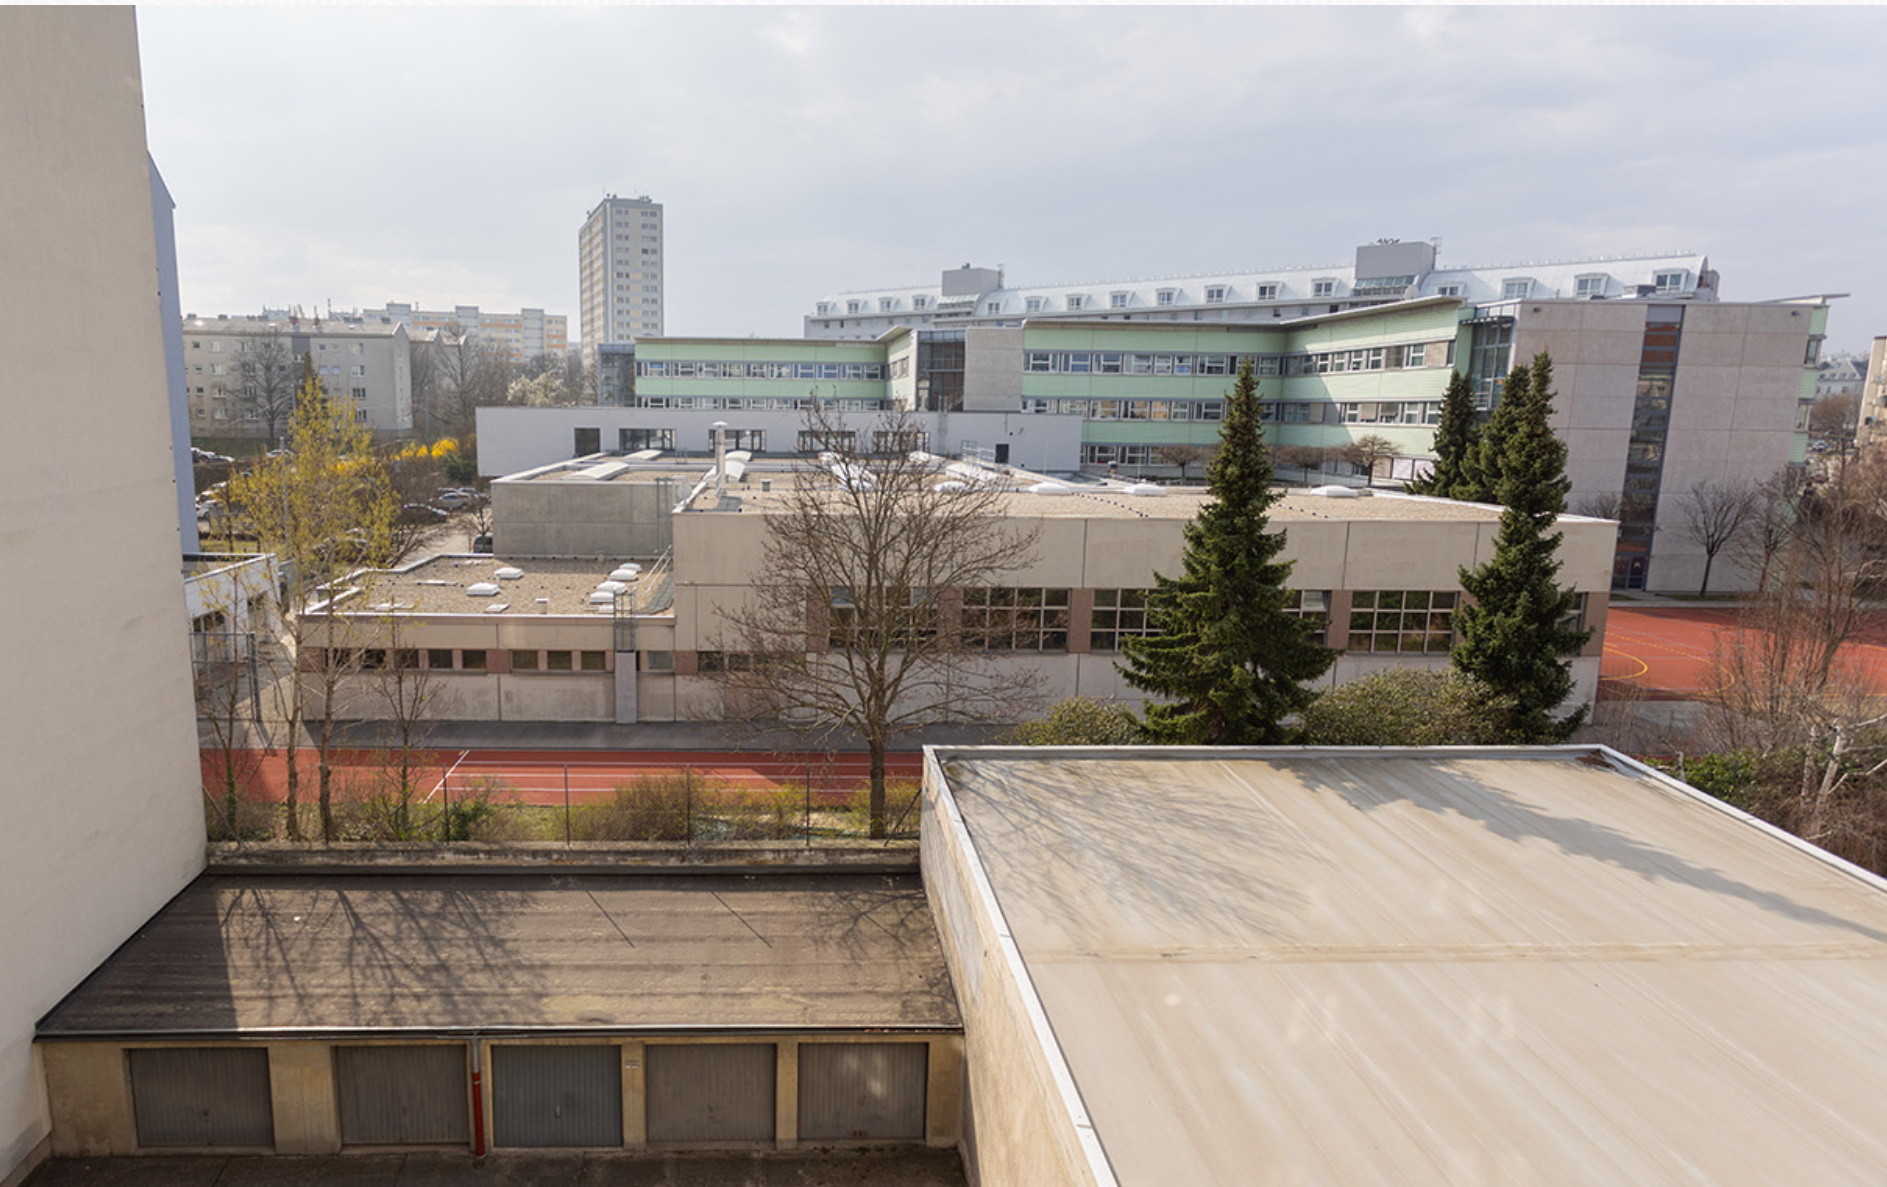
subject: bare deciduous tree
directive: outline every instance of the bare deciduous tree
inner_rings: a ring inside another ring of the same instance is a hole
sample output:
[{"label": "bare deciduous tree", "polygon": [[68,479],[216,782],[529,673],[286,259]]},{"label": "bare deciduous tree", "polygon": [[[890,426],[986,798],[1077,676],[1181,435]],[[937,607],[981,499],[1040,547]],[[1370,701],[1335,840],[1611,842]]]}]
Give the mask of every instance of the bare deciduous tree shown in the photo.
[{"label": "bare deciduous tree", "polygon": [[1757,590],[1767,590],[1775,573],[1775,562],[1787,546],[1795,529],[1797,508],[1804,490],[1800,473],[1786,466],[1755,485],[1751,512],[1746,522],[1746,530],[1732,548],[1747,567],[1757,570]]},{"label": "bare deciduous tree", "polygon": [[[744,600],[718,608],[726,625],[719,635],[729,716],[753,721],[782,722],[815,739],[850,730],[862,736],[870,753],[870,822],[872,836],[885,836],[885,755],[893,737],[944,721],[1013,721],[1031,706],[1034,678],[1014,665],[991,662],[991,655],[1066,629],[1067,608],[1044,604],[1039,591],[1003,589],[1002,581],[1031,563],[1036,531],[1003,515],[1003,496],[993,485],[952,478],[925,454],[868,455],[854,451],[829,455],[830,471],[808,471],[757,509],[764,515],[766,538],[762,562]],[[850,441],[842,426],[815,406],[806,426],[823,440]],[[875,428],[907,440],[917,427],[899,413]]]},{"label": "bare deciduous tree", "polygon": [[515,369],[499,346],[478,335],[443,329],[428,348],[432,353],[431,364],[437,371],[430,422],[436,434],[454,437],[463,442],[471,438],[475,430],[475,412],[478,407],[505,404]]},{"label": "bare deciduous tree", "polygon": [[1381,461],[1395,456],[1396,450],[1395,444],[1382,436],[1371,434],[1356,439],[1341,449],[1342,457],[1364,473],[1367,486],[1373,487],[1376,466]]},{"label": "bare deciduous tree", "polygon": [[1279,445],[1272,448],[1273,467],[1298,469],[1307,482],[1312,471],[1323,469],[1333,453],[1328,447],[1301,445]]},{"label": "bare deciduous tree", "polygon": [[233,384],[238,406],[246,418],[253,416],[262,422],[270,449],[279,446],[281,434],[294,413],[302,362],[292,353],[288,339],[278,331],[265,334],[246,335],[238,340],[238,357],[234,365]]},{"label": "bare deciduous tree", "polygon": [[1154,450],[1155,457],[1163,463],[1174,466],[1179,469],[1182,482],[1186,480],[1189,467],[1194,464],[1205,464],[1218,452],[1216,446],[1195,444],[1169,444],[1159,446]]},{"label": "bare deciduous tree", "polygon": [[1732,479],[1705,479],[1692,486],[1679,500],[1680,518],[1677,525],[1681,535],[1704,551],[1706,559],[1700,583],[1700,595],[1707,594],[1712,567],[1717,556],[1744,535],[1758,498],[1753,484]]}]

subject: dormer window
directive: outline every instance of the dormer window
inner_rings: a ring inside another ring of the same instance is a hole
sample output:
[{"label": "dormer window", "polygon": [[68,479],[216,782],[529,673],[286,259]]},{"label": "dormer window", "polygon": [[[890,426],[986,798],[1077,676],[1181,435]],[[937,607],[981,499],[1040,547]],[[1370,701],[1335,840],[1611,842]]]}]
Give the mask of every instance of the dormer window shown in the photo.
[{"label": "dormer window", "polygon": [[1038,313],[1043,311],[1043,298],[1032,296],[1025,299],[1025,312],[1032,313]]},{"label": "dormer window", "polygon": [[1130,293],[1122,291],[1111,292],[1109,298],[1109,307],[1115,309],[1122,309],[1128,306]]},{"label": "dormer window", "polygon": [[1655,272],[1654,277],[1654,285],[1656,293],[1665,294],[1682,292],[1686,289],[1687,272],[1683,270],[1666,270]]},{"label": "dormer window", "polygon": [[929,306],[929,301],[926,295],[918,294],[911,297],[912,308],[919,311],[926,310]]},{"label": "dormer window", "polygon": [[1065,297],[1066,309],[1069,311],[1079,311],[1083,309],[1085,304],[1085,296],[1072,294]]},{"label": "dormer window", "polygon": [[1279,285],[1275,283],[1264,283],[1256,286],[1256,299],[1262,301],[1276,300],[1279,293]]},{"label": "dormer window", "polygon": [[1582,298],[1594,298],[1606,296],[1610,278],[1608,274],[1600,273],[1578,275],[1575,279],[1575,296]]},{"label": "dormer window", "polygon": [[864,302],[860,300],[847,300],[847,313],[855,315],[864,312]]},{"label": "dormer window", "polygon": [[1205,303],[1223,303],[1226,298],[1227,288],[1222,285],[1206,286],[1205,293]]},{"label": "dormer window", "polygon": [[1436,286],[1436,296],[1460,298],[1464,295],[1464,285],[1457,283],[1449,283]]},{"label": "dormer window", "polygon": [[883,313],[889,313],[894,311],[896,307],[896,302],[895,298],[889,297],[883,297],[879,299],[879,310]]},{"label": "dormer window", "polygon": [[1502,300],[1519,300],[1528,298],[1531,294],[1533,282],[1530,278],[1505,278],[1502,283]]},{"label": "dormer window", "polygon": [[1001,304],[1000,300],[990,300],[985,303],[985,313],[988,315],[997,315],[1000,311]]},{"label": "dormer window", "polygon": [[1156,301],[1159,306],[1170,306],[1176,303],[1177,293],[1175,289],[1166,288],[1156,291]]},{"label": "dormer window", "polygon": [[1335,279],[1318,279],[1313,281],[1312,296],[1318,298],[1327,298],[1335,295],[1337,283]]}]

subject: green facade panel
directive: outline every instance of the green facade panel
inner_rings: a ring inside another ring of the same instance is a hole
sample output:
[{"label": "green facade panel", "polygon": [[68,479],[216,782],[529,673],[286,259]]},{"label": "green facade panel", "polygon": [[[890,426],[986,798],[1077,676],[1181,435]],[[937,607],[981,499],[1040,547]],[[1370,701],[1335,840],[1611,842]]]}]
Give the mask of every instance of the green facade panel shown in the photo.
[{"label": "green facade panel", "polygon": [[1282,329],[1175,324],[1168,326],[1120,322],[1077,327],[1024,325],[1024,350],[1097,350],[1166,353],[1281,353],[1289,349]]}]

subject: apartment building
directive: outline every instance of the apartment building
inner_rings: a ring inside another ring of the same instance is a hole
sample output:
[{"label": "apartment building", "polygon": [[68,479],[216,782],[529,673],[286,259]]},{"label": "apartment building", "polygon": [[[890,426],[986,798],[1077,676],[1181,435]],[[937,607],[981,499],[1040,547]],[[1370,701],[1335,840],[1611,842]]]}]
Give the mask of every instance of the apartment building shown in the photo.
[{"label": "apartment building", "polygon": [[388,303],[384,307],[329,315],[343,321],[403,324],[410,330],[444,330],[463,335],[475,334],[500,347],[508,361],[520,364],[545,353],[560,358],[569,348],[566,315],[547,314],[542,308],[525,308],[513,313],[484,312],[478,305],[456,305],[450,310],[424,310],[407,303]]},{"label": "apartment building", "polygon": [[647,197],[621,198],[611,194],[589,213],[579,233],[579,264],[581,341],[586,361],[594,365],[598,345],[627,343],[664,334],[663,206]]},{"label": "apartment building", "polygon": [[[193,437],[265,437],[269,431],[268,418],[258,405],[269,397],[258,389],[256,368],[263,355],[278,359],[282,351],[297,362],[305,356],[332,399],[351,410],[352,419],[383,439],[410,437],[414,426],[411,372],[411,341],[403,323],[265,315],[250,316],[185,317],[183,328],[187,406]],[[283,416],[275,424],[278,434],[287,424]]]},{"label": "apartment building", "polygon": [[0,120],[0,299],[10,331],[36,347],[9,361],[8,391],[34,395],[9,401],[11,454],[0,470],[0,547],[30,619],[0,635],[0,800],[9,815],[0,850],[0,1186],[19,1184],[49,1148],[52,1119],[33,1042],[36,1023],[204,867],[204,825],[185,610],[179,577],[179,495],[172,448],[164,300],[177,292],[174,248],[158,241],[171,213],[147,152],[135,20],[130,8],[0,7],[0,111],[33,115]]},{"label": "apartment building", "polygon": [[[815,399],[844,413],[896,408],[919,412],[933,451],[1050,471],[1172,478],[1184,473],[1170,447],[1209,447],[1217,442],[1225,392],[1246,360],[1257,371],[1270,440],[1313,460],[1279,467],[1281,479],[1305,483],[1405,481],[1427,467],[1444,389],[1457,369],[1470,376],[1483,409],[1491,409],[1510,367],[1546,350],[1556,361],[1555,427],[1568,444],[1573,506],[1610,498],[1654,511],[1621,534],[1615,574],[1619,588],[1696,589],[1704,554],[1677,529],[1687,491],[1705,478],[1761,479],[1807,458],[1807,420],[1829,308],[1824,299],[1731,303],[1701,298],[1705,286],[1642,298],[1624,295],[1478,300],[1443,294],[1262,321],[1116,320],[1024,315],[1016,324],[887,329],[874,339],[669,338],[637,344],[631,382],[614,385],[611,408],[479,410],[481,470],[492,476],[608,449],[706,450],[712,423],[726,421],[741,447],[763,454],[799,454],[805,408]],[[1364,475],[1345,456],[1364,437],[1390,445]],[[1747,576],[1721,560],[1713,572],[1730,589]],[[1607,274],[1607,291],[1624,292],[1625,278]]]}]

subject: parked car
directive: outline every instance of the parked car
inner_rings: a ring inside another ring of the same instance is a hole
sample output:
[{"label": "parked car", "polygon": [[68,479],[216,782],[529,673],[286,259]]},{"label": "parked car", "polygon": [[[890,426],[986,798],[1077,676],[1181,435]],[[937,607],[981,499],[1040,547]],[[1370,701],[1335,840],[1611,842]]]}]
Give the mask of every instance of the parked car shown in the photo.
[{"label": "parked car", "polygon": [[461,510],[483,501],[485,496],[479,492],[462,488],[453,488],[440,491],[433,501],[435,505],[451,511]]},{"label": "parked car", "polygon": [[449,513],[441,508],[422,503],[408,503],[403,506],[397,518],[397,522],[403,525],[432,524],[441,522],[449,518]]},{"label": "parked car", "polygon": [[476,535],[472,541],[471,549],[473,553],[488,554],[493,553],[493,541],[490,533]]}]

